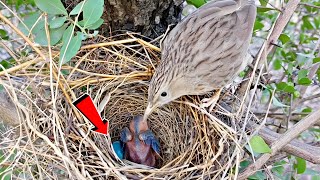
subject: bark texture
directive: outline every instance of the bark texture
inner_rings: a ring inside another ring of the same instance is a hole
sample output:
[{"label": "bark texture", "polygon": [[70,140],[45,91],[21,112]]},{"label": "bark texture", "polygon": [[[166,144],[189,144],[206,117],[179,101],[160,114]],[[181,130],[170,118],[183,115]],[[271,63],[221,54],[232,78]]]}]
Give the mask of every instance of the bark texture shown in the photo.
[{"label": "bark texture", "polygon": [[153,38],[158,36],[164,33],[168,25],[172,24],[176,24],[180,19],[182,9],[181,6],[184,0],[105,0],[105,12],[103,18],[110,26],[112,31],[119,30],[127,30],[140,33]]},{"label": "bark texture", "polygon": [[[182,4],[185,0],[105,0],[104,13],[102,17],[104,20],[104,24],[100,28],[100,34],[109,35],[110,33],[114,34],[118,34],[119,31],[130,31],[140,33],[143,35],[153,38],[157,37],[166,31],[168,25],[172,24],[176,24],[180,21],[181,17],[182,8]],[[67,7],[67,11],[71,11],[82,0],[62,0],[63,4]]]}]

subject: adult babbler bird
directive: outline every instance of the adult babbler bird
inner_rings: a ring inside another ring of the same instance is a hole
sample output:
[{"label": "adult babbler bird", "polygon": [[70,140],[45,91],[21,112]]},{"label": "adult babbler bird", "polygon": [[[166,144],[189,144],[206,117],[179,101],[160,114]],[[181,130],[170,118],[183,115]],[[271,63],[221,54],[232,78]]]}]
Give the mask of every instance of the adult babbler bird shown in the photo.
[{"label": "adult babbler bird", "polygon": [[149,128],[146,120],[144,120],[142,116],[135,116],[131,122],[130,120],[129,128],[124,128],[120,133],[120,139],[124,144],[124,158],[133,162],[150,166],[154,167],[156,163],[157,156],[159,156],[160,150],[160,145],[158,141],[155,136]]},{"label": "adult babbler bird", "polygon": [[250,41],[256,14],[256,7],[253,0],[215,0],[207,3],[185,18],[170,31],[162,42],[161,47],[161,61],[152,77],[148,91],[148,104],[145,113],[145,118],[157,107],[164,105],[184,95],[200,95],[216,89],[217,93],[211,98],[202,99],[202,107],[207,107],[216,103],[222,88],[233,81],[240,71],[244,69],[247,64],[248,54],[248,48]]}]

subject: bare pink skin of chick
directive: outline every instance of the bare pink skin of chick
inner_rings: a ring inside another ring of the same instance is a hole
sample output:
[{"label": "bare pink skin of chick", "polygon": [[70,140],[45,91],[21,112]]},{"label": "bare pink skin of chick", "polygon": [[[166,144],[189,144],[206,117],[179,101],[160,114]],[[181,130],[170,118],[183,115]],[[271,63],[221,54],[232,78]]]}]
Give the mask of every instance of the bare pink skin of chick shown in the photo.
[{"label": "bare pink skin of chick", "polygon": [[124,152],[124,158],[133,162],[150,166],[154,167],[156,164],[156,160],[160,150],[159,145],[159,143],[152,132],[149,129],[147,121],[143,120],[143,116],[135,116],[129,125],[129,130],[128,128],[124,128],[121,133],[121,140],[125,143]]}]

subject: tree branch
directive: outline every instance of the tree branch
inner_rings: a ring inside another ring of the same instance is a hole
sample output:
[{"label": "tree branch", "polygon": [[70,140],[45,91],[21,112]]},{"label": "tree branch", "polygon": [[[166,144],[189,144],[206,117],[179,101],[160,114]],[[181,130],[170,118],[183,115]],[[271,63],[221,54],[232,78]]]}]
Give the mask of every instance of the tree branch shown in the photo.
[{"label": "tree branch", "polygon": [[253,174],[258,170],[274,155],[284,147],[286,146],[295,138],[301,133],[306,130],[318,121],[320,120],[320,109],[313,113],[303,119],[296,124],[284,134],[278,137],[271,145],[272,152],[270,153],[263,154],[257,161],[246,168],[244,172],[239,175],[239,179],[245,179],[249,176]]},{"label": "tree branch", "polygon": [[276,42],[283,31],[290,20],[294,12],[298,6],[300,2],[300,0],[290,0],[286,5],[281,13],[278,18],[274,25],[274,28],[269,38],[268,37],[267,52],[268,55],[271,51],[273,47],[274,46],[270,43],[276,43]]},{"label": "tree branch", "polygon": [[[297,156],[315,164],[320,164],[320,147],[315,147],[305,143],[299,141],[295,139],[288,144],[283,147],[282,150],[283,151],[295,156]],[[281,137],[281,134],[275,132],[267,128],[262,128],[259,132],[259,134],[269,145],[273,143],[280,137]]]},{"label": "tree branch", "polygon": [[[272,44],[276,44],[276,42],[290,20],[294,12],[298,6],[300,2],[300,0],[290,0],[283,9],[279,16],[278,16],[276,21],[271,28],[266,40],[263,44],[261,48],[258,53],[260,55],[259,57],[255,57],[252,63],[256,66],[257,60],[259,64],[265,62],[268,55],[272,50],[273,46]],[[239,88],[239,93],[240,97],[242,97],[246,98],[247,87],[251,85],[250,81],[245,81],[245,83],[241,83],[240,87]],[[255,72],[256,71],[251,70],[248,74],[253,71],[254,74]]]}]

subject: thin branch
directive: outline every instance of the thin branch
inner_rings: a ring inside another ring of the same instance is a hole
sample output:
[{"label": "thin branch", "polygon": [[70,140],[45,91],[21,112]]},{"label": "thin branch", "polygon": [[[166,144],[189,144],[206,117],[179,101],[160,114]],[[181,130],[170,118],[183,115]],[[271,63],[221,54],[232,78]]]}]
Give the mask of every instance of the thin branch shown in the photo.
[{"label": "thin branch", "polygon": [[[295,10],[300,2],[300,0],[293,0],[288,2],[281,13],[280,13],[275,22],[271,28],[266,40],[259,51],[258,56],[253,60],[252,64],[255,64],[255,68],[259,66],[257,65],[264,62],[266,63],[266,60],[268,55],[272,50],[273,46],[272,44],[276,43],[281,34],[290,20]],[[251,85],[251,81],[245,81],[247,82],[241,84],[239,88],[239,93],[242,98],[243,96],[245,100],[248,89]],[[255,73],[256,69],[255,69],[251,72]]]},{"label": "thin branch", "polygon": [[308,6],[314,8],[320,9],[320,6],[318,6],[311,4],[302,2],[300,3],[299,4],[299,5],[306,6]]},{"label": "thin branch", "polygon": [[[310,79],[314,79],[312,78],[316,75],[318,68],[319,70],[320,64],[320,63],[317,63],[313,64],[309,72],[308,77]],[[320,45],[320,38],[315,45],[315,46],[311,54],[314,55],[315,53],[318,49]],[[301,96],[304,96],[307,90],[307,88],[310,86],[302,86],[300,92]],[[320,57],[320,52],[319,50],[318,57]]]},{"label": "thin branch", "polygon": [[257,171],[274,155],[278,153],[278,151],[282,150],[282,148],[288,144],[295,138],[304,131],[306,130],[320,120],[320,109],[319,109],[302,120],[300,121],[296,124],[284,134],[278,137],[271,145],[272,152],[270,153],[263,154],[256,162],[247,167],[244,172],[240,174],[239,179],[245,179],[249,176],[253,174]]},{"label": "thin branch", "polygon": [[267,53],[268,54],[270,53],[273,47],[274,46],[270,43],[276,43],[276,42],[280,36],[283,31],[290,20],[294,12],[298,6],[300,2],[300,0],[292,0],[287,3],[282,12],[275,23],[273,31],[271,35],[268,40]]},{"label": "thin branch", "polygon": [[299,104],[301,104],[307,101],[313,100],[319,98],[320,98],[320,93],[316,94],[315,94],[307,97],[299,100],[295,102],[294,107]]},{"label": "thin branch", "polygon": [[[295,156],[297,156],[315,164],[320,164],[320,147],[315,147],[305,143],[299,141],[295,139],[288,144],[283,147],[282,150],[283,151]],[[281,135],[281,134],[274,132],[271,130],[267,128],[264,128],[259,131],[259,134],[269,145],[275,142]]]}]

